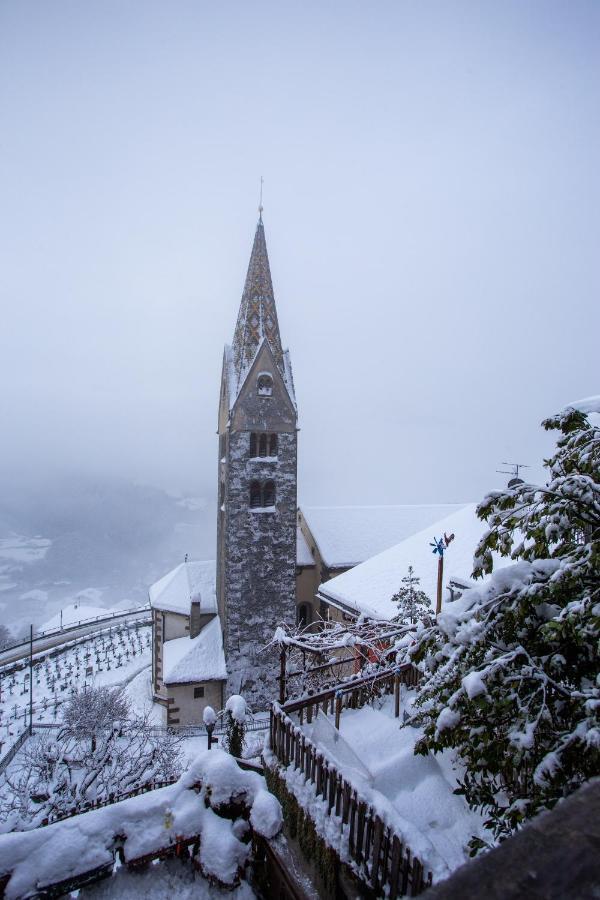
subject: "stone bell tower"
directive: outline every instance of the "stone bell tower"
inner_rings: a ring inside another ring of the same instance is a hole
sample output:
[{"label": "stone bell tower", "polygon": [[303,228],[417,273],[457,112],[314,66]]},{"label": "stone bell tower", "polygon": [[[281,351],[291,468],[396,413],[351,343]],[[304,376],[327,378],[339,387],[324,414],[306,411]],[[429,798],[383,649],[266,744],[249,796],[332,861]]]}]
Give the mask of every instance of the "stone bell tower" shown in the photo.
[{"label": "stone bell tower", "polygon": [[256,231],[232,345],[225,347],[219,408],[219,476],[217,542],[217,593],[228,672],[228,693],[241,693],[254,711],[267,709],[271,700],[278,698],[278,653],[265,649],[278,625],[295,622],[296,511],[297,505],[297,412],[289,354],[282,349],[261,211]]}]

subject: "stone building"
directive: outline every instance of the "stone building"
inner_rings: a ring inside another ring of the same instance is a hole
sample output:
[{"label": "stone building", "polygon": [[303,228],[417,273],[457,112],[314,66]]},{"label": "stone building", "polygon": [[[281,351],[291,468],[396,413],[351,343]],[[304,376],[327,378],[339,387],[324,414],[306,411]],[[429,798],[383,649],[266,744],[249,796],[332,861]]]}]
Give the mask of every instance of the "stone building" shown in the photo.
[{"label": "stone building", "polygon": [[266,709],[277,693],[277,662],[266,648],[278,624],[294,624],[296,617],[297,409],[289,353],[282,348],[262,218],[258,222],[232,344],[224,349],[218,421],[219,447],[218,475],[219,483],[217,534],[217,602],[223,628],[228,674],[228,693],[242,693],[253,709]]},{"label": "stone building", "polygon": [[224,707],[224,688],[227,676],[223,647],[221,622],[218,615],[215,593],[215,562],[184,562],[151,586],[149,593],[153,622],[152,681],[154,700],[165,708],[165,725],[201,724],[203,710],[208,704],[218,711]]}]

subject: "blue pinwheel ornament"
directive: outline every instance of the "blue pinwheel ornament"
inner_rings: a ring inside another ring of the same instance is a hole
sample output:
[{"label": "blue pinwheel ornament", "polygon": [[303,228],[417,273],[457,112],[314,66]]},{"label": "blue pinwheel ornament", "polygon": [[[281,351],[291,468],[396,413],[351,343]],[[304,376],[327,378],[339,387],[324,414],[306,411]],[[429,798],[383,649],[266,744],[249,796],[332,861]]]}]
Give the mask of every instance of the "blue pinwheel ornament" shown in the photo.
[{"label": "blue pinwheel ornament", "polygon": [[434,536],[433,542],[429,545],[433,547],[432,554],[439,554],[440,557],[443,557],[445,551],[454,538],[455,537],[454,533],[448,536],[445,532],[443,538],[438,539]]}]

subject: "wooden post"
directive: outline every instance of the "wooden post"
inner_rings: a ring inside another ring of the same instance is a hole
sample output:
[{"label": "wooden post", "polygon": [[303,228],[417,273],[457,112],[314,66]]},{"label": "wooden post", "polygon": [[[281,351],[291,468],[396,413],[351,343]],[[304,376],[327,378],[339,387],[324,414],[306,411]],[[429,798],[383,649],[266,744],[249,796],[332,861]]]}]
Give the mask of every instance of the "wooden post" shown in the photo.
[{"label": "wooden post", "polygon": [[441,612],[442,604],[442,594],[443,572],[443,553],[440,552],[438,560],[438,574],[437,591],[436,614],[437,616]]},{"label": "wooden post", "polygon": [[340,720],[342,708],[342,695],[341,691],[337,691],[335,695],[335,728],[339,730],[340,726]]},{"label": "wooden post", "polygon": [[285,646],[283,646],[280,652],[280,679],[279,677],[280,684],[279,701],[282,705],[285,703],[286,683],[285,685],[286,665],[286,653]]},{"label": "wooden post", "polygon": [[395,713],[395,718],[399,718],[400,708],[400,676],[398,670],[394,676],[394,691]]}]

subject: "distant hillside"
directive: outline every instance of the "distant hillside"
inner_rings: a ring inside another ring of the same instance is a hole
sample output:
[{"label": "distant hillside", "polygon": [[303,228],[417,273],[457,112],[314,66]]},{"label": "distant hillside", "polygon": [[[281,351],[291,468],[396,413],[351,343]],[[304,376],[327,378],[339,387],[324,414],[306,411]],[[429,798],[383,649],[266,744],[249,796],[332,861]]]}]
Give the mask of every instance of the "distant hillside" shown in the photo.
[{"label": "distant hillside", "polygon": [[134,604],[146,601],[148,585],[189,553],[194,558],[215,558],[215,509],[199,497],[176,498],[158,489],[113,479],[78,478],[63,478],[41,485],[2,484],[0,495],[0,620],[18,630],[31,623],[38,625],[80,594],[95,605],[108,606],[125,601]]}]

